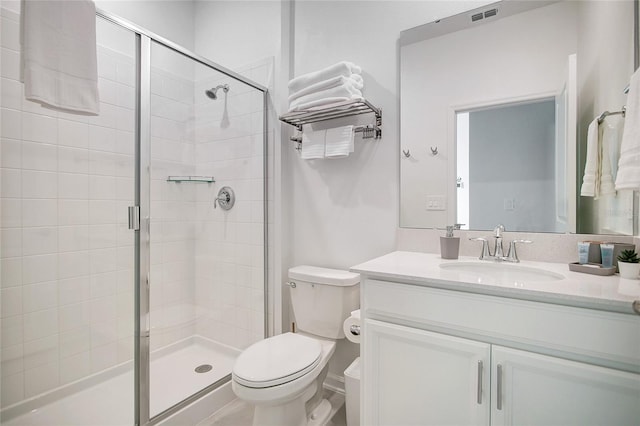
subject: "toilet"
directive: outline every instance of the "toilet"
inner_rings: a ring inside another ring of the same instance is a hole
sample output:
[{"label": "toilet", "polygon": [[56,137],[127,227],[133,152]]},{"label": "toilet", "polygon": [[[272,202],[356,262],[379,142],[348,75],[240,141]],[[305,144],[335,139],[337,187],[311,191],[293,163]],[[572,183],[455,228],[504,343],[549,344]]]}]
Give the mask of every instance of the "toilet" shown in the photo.
[{"label": "toilet", "polygon": [[328,371],[328,363],[335,350],[336,340],[345,338],[342,323],[359,305],[359,274],[339,270],[309,266],[297,266],[288,270],[291,301],[296,320],[297,333],[290,332],[268,338],[252,345],[243,351],[234,364],[232,376],[232,389],[238,398],[254,405],[253,425],[267,426],[272,425],[284,426],[323,425],[329,420],[332,405],[323,397],[323,383]]}]

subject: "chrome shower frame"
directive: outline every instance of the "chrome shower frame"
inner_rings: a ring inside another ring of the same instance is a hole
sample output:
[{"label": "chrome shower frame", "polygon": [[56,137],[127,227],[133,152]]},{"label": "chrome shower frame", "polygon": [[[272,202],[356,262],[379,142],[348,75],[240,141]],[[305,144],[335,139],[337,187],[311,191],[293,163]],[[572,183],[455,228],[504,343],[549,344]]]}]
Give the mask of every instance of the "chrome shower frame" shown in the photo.
[{"label": "chrome shower frame", "polygon": [[[151,46],[153,42],[158,44],[262,92],[263,98],[263,171],[264,253],[264,336],[268,337],[269,331],[268,234],[267,182],[268,116],[268,89],[261,85],[237,73],[188,50],[183,47],[111,13],[97,9],[96,16],[134,33],[136,45],[136,98],[135,121],[135,204],[140,210],[140,227],[135,231],[135,319],[134,386],[135,424],[140,426],[153,425],[169,417],[193,402],[230,381],[232,376],[228,375],[155,416],[150,417],[150,294],[150,230],[149,226],[150,210],[150,168],[151,134],[150,130],[151,116]],[[228,87],[222,89],[228,91]]]}]

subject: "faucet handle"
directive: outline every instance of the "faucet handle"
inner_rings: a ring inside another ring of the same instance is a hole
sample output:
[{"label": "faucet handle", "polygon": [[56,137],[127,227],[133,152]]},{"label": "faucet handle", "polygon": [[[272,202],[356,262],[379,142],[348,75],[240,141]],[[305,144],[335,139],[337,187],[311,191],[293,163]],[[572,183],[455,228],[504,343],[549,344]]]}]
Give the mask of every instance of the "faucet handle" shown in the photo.
[{"label": "faucet handle", "polygon": [[505,230],[505,228],[503,224],[498,224],[494,229],[494,236],[497,238],[501,238],[502,236],[502,234]]},{"label": "faucet handle", "polygon": [[516,263],[520,262],[519,257],[518,259],[516,248],[516,244],[531,244],[532,242],[531,240],[519,239],[515,240],[510,241],[509,250],[507,256],[507,261]]},{"label": "faucet handle", "polygon": [[486,238],[480,237],[476,237],[474,238],[469,238],[470,241],[481,241],[482,243],[482,250],[481,254],[479,258],[481,260],[488,258],[492,256],[490,252],[488,241]]}]

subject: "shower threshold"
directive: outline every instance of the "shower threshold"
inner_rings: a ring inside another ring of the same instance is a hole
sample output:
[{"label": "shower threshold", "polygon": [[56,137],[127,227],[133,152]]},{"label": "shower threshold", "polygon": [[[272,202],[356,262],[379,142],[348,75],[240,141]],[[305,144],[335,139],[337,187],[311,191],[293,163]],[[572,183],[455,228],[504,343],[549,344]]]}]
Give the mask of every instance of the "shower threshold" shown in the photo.
[{"label": "shower threshold", "polygon": [[[128,367],[118,367],[98,375],[98,381],[95,376],[83,383],[74,383],[78,389],[71,393],[66,389],[60,388],[2,412],[2,426],[49,426],[53,424],[62,424],[72,426],[132,425],[134,421],[134,397],[133,386],[134,375],[129,363]],[[193,336],[152,353],[150,385],[150,411],[152,416],[156,415],[227,375],[231,372],[235,359],[240,351],[199,336]],[[212,365],[212,369],[205,373],[196,373],[195,368],[204,364]]]}]

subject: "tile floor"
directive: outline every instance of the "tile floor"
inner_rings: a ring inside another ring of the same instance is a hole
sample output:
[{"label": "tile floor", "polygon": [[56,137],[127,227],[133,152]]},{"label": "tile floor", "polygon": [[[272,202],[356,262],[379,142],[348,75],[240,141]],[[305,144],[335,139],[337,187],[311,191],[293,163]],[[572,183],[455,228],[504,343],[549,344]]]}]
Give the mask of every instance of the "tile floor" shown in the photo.
[{"label": "tile floor", "polygon": [[[251,426],[253,418],[253,411],[251,406],[247,403],[236,399],[215,413],[210,417],[198,423],[197,426]],[[325,398],[329,400],[332,406],[332,416],[329,422],[326,426],[346,426],[346,412],[344,395],[327,390],[325,390]]]}]

